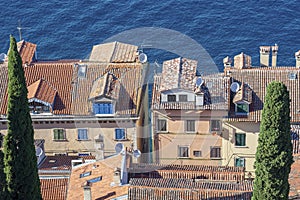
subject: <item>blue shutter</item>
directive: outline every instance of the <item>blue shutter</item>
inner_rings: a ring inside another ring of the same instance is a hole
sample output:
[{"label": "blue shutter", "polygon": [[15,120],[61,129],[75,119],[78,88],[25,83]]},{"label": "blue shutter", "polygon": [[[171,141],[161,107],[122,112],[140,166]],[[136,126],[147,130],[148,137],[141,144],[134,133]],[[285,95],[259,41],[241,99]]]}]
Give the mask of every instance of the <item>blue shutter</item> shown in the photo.
[{"label": "blue shutter", "polygon": [[113,114],[113,105],[111,103],[107,105],[109,105],[109,114]]}]

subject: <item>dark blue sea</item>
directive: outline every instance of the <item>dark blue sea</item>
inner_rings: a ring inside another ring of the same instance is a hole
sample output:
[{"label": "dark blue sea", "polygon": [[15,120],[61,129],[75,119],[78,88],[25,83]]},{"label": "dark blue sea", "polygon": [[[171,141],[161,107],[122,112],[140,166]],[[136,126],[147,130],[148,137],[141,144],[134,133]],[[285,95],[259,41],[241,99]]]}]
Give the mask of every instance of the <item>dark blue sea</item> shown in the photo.
[{"label": "dark blue sea", "polygon": [[[93,45],[108,41],[119,40],[125,42],[131,42],[140,46],[152,61],[156,60],[160,63],[164,60],[174,58],[176,53],[181,56],[192,57],[194,53],[198,51],[194,44],[199,44],[211,57],[221,71],[223,67],[222,59],[228,55],[232,57],[241,52],[251,55],[253,65],[259,65],[259,46],[279,44],[278,65],[285,66],[295,66],[294,53],[300,49],[300,11],[299,2],[294,0],[286,1],[192,1],[186,0],[148,1],[142,0],[126,1],[122,0],[118,1],[106,0],[99,1],[87,0],[60,1],[56,0],[34,0],[8,1],[0,1],[1,10],[0,15],[0,52],[6,53],[9,46],[9,35],[13,34],[19,41],[19,34],[17,28],[20,19],[22,30],[22,38],[38,45],[38,60],[68,59],[84,59],[88,57]],[[206,57],[198,61],[205,63]]]}]

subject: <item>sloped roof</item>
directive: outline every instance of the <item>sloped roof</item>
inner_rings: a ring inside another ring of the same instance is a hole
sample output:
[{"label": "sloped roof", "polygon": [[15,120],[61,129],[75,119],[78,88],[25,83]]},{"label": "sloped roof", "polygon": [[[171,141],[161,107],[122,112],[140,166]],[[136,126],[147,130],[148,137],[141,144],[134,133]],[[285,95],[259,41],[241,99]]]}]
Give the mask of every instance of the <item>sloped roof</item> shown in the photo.
[{"label": "sloped roof", "polygon": [[[201,77],[204,82],[203,86],[208,93],[209,97],[209,102],[203,106],[199,107],[196,107],[195,102],[161,102],[160,100],[162,91],[167,88],[162,85],[168,84],[163,79],[163,74],[158,74],[154,76],[154,80],[152,98],[152,108],[155,109],[201,109],[224,110],[228,110],[229,106],[229,86],[230,80],[228,77],[224,77],[223,74],[206,75]],[[189,88],[186,88],[186,90],[194,93],[195,86],[191,80],[190,76],[187,81]],[[184,77],[189,77],[187,76],[181,76]],[[195,75],[192,80],[196,77]]]},{"label": "sloped roof", "polygon": [[[37,88],[39,82],[38,81],[42,79],[40,87],[43,87],[43,89],[48,88],[50,93],[51,94],[47,94],[42,91],[38,92],[39,95],[41,95],[41,98],[51,99],[52,94],[54,93],[54,89],[50,89],[50,88],[55,88],[57,92],[54,107],[53,114],[71,114],[71,110],[72,96],[71,92],[72,90],[72,84],[73,70],[74,60],[69,62],[43,62],[35,63],[31,65],[24,68],[24,72],[26,80],[27,87],[31,85],[30,89]],[[2,73],[0,75],[0,80],[3,84],[0,88],[3,92],[1,92],[0,97],[1,107],[0,114],[6,115],[7,103],[7,81],[8,77],[7,70],[7,65],[3,65],[0,69]],[[29,95],[32,95],[34,90],[32,90]],[[52,86],[50,87],[49,84]]]},{"label": "sloped roof", "polygon": [[130,180],[130,184],[128,194],[128,200],[139,199],[162,199],[160,198],[169,199],[194,199],[192,200],[211,199],[231,198],[238,199],[251,199],[252,193],[252,182],[214,182],[203,180],[183,179],[161,178],[134,178]]},{"label": "sloped roof", "polygon": [[[292,67],[255,67],[248,69],[243,69],[225,68],[225,74],[232,78],[232,81],[243,82],[249,86],[253,90],[252,95],[252,102],[250,105],[250,110],[248,116],[235,116],[235,106],[232,101],[230,103],[229,121],[251,121],[256,122],[261,121],[261,114],[265,98],[267,85],[272,81],[280,81],[284,83],[287,87],[291,99],[290,104],[291,118],[291,122],[300,122],[300,103],[299,99],[300,95],[300,72],[298,68]],[[231,99],[232,99],[235,94],[231,92]],[[294,78],[290,79],[291,75],[292,73]]]},{"label": "sloped roof", "polygon": [[17,43],[17,48],[20,55],[22,59],[22,63],[25,64],[31,64],[31,63],[34,58],[33,59],[36,50],[36,46],[38,45],[22,40]]},{"label": "sloped roof", "polygon": [[[81,78],[75,77],[73,80],[73,89],[72,93],[73,97],[72,113],[76,115],[92,115],[92,101],[89,101],[90,96],[94,97],[102,93],[106,94],[110,93],[111,97],[115,99],[115,109],[116,115],[136,115],[140,97],[139,89],[143,86],[142,77],[143,68],[142,64],[138,63],[118,63],[104,64],[106,63],[99,64],[87,63],[87,71],[86,78]],[[117,79],[115,84],[110,85],[109,90],[105,90],[104,78],[102,82],[101,77],[105,77],[105,74],[110,74]],[[98,91],[98,85],[100,89]]]},{"label": "sloped roof", "polygon": [[135,62],[137,55],[137,51],[138,47],[134,45],[127,44],[119,42],[113,42],[109,43],[101,44],[93,46],[93,48],[90,56],[89,61],[103,62],[108,63]]},{"label": "sloped roof", "polygon": [[252,101],[252,90],[249,86],[248,84],[243,83],[240,85],[242,85],[240,90],[236,93],[233,99],[233,103],[237,103],[242,101],[245,102],[249,103],[249,105]]},{"label": "sloped roof", "polygon": [[193,80],[196,75],[197,63],[197,61],[185,58],[179,58],[181,57],[174,59],[166,61],[163,62],[162,77],[161,81],[160,88],[161,91],[166,90],[179,88],[184,89],[191,89],[193,86]]},{"label": "sloped roof", "polygon": [[67,188],[69,180],[68,178],[45,178],[41,179],[40,177],[41,189],[42,199],[45,200],[65,200],[67,196]]},{"label": "sloped roof", "polygon": [[[72,169],[68,191],[67,199],[71,200],[76,199],[83,199],[83,189],[82,185],[87,181],[91,179],[96,178],[101,176],[102,177],[101,181],[96,182],[92,183],[91,187],[92,199],[111,199],[120,196],[126,195],[128,191],[128,185],[120,186],[116,184],[115,185],[111,185],[114,181],[113,177],[115,168],[120,168],[121,164],[122,157],[121,155],[117,155],[112,157],[89,164],[85,164],[81,166],[76,167]],[[84,172],[90,172],[92,173],[88,176],[80,178],[80,174],[86,173]]]},{"label": "sloped roof", "polygon": [[41,100],[50,104],[53,105],[57,92],[57,90],[51,86],[51,84],[42,79],[40,79],[38,80],[27,87],[28,91],[28,95],[27,95],[29,100],[33,98],[35,98]]}]

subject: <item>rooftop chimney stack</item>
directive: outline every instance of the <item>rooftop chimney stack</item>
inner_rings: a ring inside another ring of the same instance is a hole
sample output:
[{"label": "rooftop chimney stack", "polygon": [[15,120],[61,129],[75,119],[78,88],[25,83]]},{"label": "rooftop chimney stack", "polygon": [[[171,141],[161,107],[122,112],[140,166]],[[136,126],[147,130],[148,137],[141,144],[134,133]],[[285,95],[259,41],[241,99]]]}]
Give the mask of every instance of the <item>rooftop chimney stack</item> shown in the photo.
[{"label": "rooftop chimney stack", "polygon": [[93,183],[89,183],[87,180],[83,186],[84,192],[84,200],[92,200],[91,185]]},{"label": "rooftop chimney stack", "polygon": [[251,57],[247,55],[242,52],[240,54],[235,56],[234,59],[234,68],[238,69],[242,69],[251,68]]},{"label": "rooftop chimney stack", "polygon": [[269,65],[269,60],[270,50],[270,46],[260,46],[260,66],[263,67],[268,67]]},{"label": "rooftop chimney stack", "polygon": [[296,68],[300,68],[300,50],[295,53],[296,64]]},{"label": "rooftop chimney stack", "polygon": [[277,65],[277,60],[278,46],[276,43],[273,47],[272,45],[272,67],[276,67]]},{"label": "rooftop chimney stack", "polygon": [[223,60],[224,68],[230,68],[232,63],[232,61],[229,57],[229,56],[225,57]]}]

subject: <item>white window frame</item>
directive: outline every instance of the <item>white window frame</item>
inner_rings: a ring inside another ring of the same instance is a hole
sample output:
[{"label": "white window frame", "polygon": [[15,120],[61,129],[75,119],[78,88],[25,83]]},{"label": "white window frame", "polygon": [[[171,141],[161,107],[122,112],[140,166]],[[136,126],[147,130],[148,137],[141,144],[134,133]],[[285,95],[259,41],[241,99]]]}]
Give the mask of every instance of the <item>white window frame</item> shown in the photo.
[{"label": "white window frame", "polygon": [[[114,140],[120,141],[125,140],[127,140],[127,136],[126,129],[124,128],[115,128],[114,135],[115,133],[114,138]],[[115,137],[117,136],[117,130],[121,130],[124,131],[124,137],[120,139]]]},{"label": "white window frame", "polygon": [[[246,161],[244,157],[236,157],[234,160],[234,166],[237,167],[245,167],[245,161]],[[235,165],[237,164],[237,160],[240,160],[244,163],[242,164],[244,165],[240,166]]]},{"label": "white window frame", "polygon": [[[167,132],[168,131],[167,120],[168,119],[157,119],[157,131],[160,132]],[[160,121],[165,121],[165,130],[161,130],[160,123]]]},{"label": "white window frame", "polygon": [[[236,103],[235,106],[235,114],[238,115],[248,115],[250,110],[249,105],[248,103]],[[248,112],[238,112],[238,105],[243,105],[241,104],[246,105],[247,105],[248,109],[247,108]]]},{"label": "white window frame", "polygon": [[[186,145],[178,145],[177,148],[177,157],[180,158],[190,158],[190,147]],[[179,150],[182,148],[187,148],[187,154],[189,155],[185,156],[180,155],[181,151]]]},{"label": "white window frame", "polygon": [[[78,128],[77,131],[77,140],[81,141],[88,140],[88,129],[86,128]],[[80,135],[81,130],[82,132],[83,130],[86,137],[82,138],[79,137]]]},{"label": "white window frame", "polygon": [[[187,133],[195,133],[196,131],[196,120],[186,120],[185,123],[185,129]],[[193,122],[194,123],[194,127],[190,127],[189,125],[191,124],[188,122]],[[193,128],[195,130],[188,130],[189,128]]]},{"label": "white window frame", "polygon": [[[67,140],[66,137],[66,130],[62,128],[56,128],[54,129],[53,130],[53,140],[56,141],[63,141]],[[62,131],[63,137],[61,140],[60,138],[56,139],[55,136],[55,130],[62,130],[63,132]]]}]

